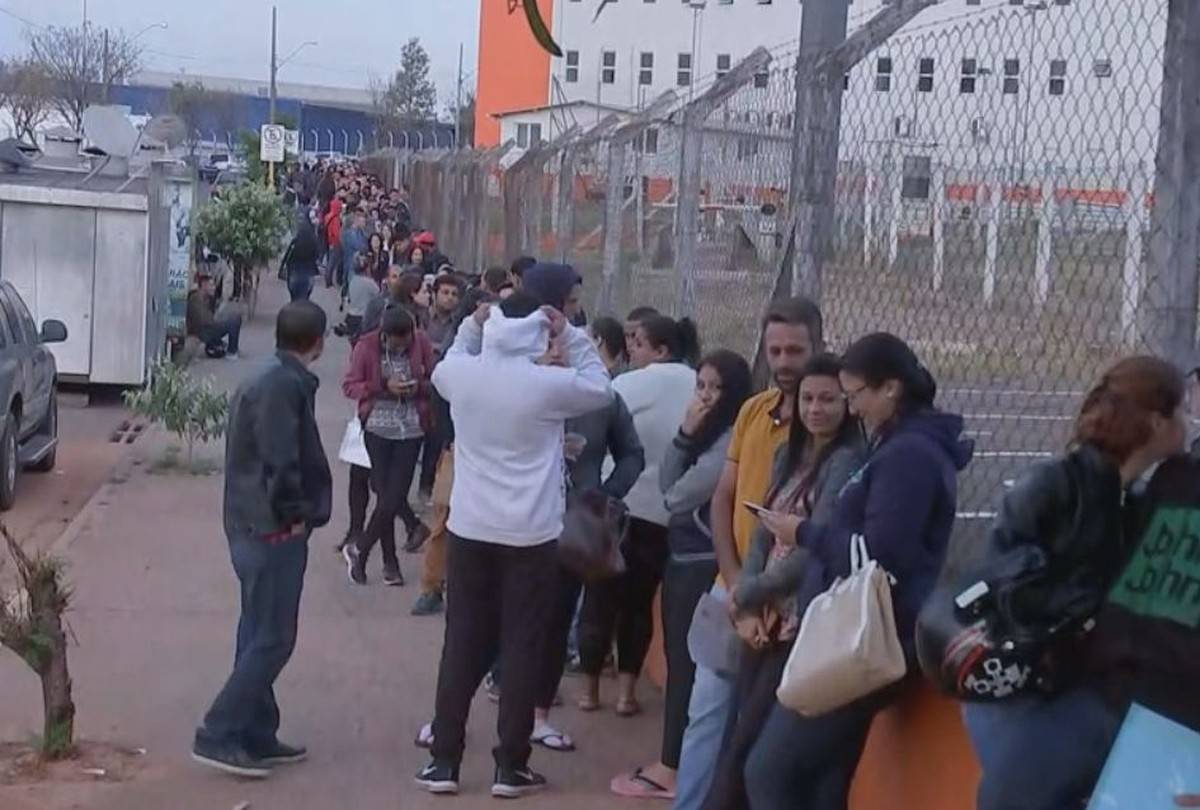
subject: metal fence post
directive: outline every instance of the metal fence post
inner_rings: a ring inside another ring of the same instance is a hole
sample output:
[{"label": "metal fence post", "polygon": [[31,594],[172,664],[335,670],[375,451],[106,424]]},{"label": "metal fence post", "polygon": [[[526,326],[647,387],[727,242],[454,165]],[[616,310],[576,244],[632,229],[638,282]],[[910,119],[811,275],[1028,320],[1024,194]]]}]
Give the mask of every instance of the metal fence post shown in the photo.
[{"label": "metal fence post", "polygon": [[676,237],[677,241],[676,264],[678,270],[677,315],[692,315],[696,308],[696,268],[698,253],[702,173],[703,126],[707,113],[707,106],[693,103],[685,108],[683,116],[682,154],[677,199]]},{"label": "metal fence post", "polygon": [[1144,232],[1146,223],[1146,202],[1148,185],[1145,166],[1140,162],[1134,166],[1128,187],[1124,209],[1126,214],[1126,243],[1122,277],[1121,304],[1121,325],[1122,343],[1128,350],[1135,350],[1137,342],[1137,314],[1142,301],[1143,277]]},{"label": "metal fence post", "polygon": [[623,175],[627,151],[629,147],[628,142],[622,139],[612,138],[609,142],[606,158],[607,162],[603,249],[603,284],[599,301],[600,312],[611,312],[617,301],[622,284],[623,266],[621,259],[622,221],[624,179]]},{"label": "metal fence post", "polygon": [[1057,209],[1055,196],[1057,168],[1053,163],[1044,166],[1044,172],[1041,184],[1041,195],[1034,278],[1034,301],[1038,308],[1044,307],[1048,301],[1051,284],[1050,267],[1053,248],[1053,228]]},{"label": "metal fence post", "polygon": [[556,226],[555,241],[558,260],[563,263],[568,262],[574,233],[574,204],[575,168],[576,148],[569,143],[562,151],[556,190]]},{"label": "metal fence post", "polygon": [[1200,85],[1195,79],[1200,73],[1200,5],[1192,0],[1169,0],[1152,216],[1148,284],[1142,320],[1143,338],[1150,349],[1180,364],[1190,363],[1195,343],[1197,320],[1197,262],[1200,252]]}]

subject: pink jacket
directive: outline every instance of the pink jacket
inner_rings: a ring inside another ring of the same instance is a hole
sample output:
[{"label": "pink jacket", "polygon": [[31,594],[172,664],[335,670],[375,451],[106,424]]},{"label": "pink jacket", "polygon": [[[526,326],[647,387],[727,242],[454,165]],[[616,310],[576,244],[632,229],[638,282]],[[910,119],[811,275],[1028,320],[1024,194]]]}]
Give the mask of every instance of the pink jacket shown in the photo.
[{"label": "pink jacket", "polygon": [[[352,353],[350,367],[343,381],[342,388],[344,395],[358,402],[358,416],[365,424],[377,400],[382,396],[392,397],[386,388],[386,382],[382,376],[382,354],[381,333],[378,329],[361,335]],[[408,351],[408,355],[412,373],[418,384],[414,395],[423,431],[432,429],[431,387],[430,378],[434,364],[434,354],[432,344],[422,329],[414,331],[414,340]]]}]

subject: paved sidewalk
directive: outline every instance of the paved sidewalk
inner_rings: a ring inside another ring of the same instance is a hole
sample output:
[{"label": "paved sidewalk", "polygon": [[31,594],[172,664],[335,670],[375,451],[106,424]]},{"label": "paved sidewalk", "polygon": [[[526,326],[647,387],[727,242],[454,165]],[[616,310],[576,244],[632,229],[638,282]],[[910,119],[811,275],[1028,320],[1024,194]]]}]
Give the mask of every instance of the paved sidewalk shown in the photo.
[{"label": "paved sidewalk", "polygon": [[[74,807],[96,810],[227,810],[246,800],[253,810],[309,810],[495,806],[488,793],[496,709],[481,696],[474,707],[463,774],[464,794],[453,800],[420,793],[411,778],[426,760],[411,739],[430,715],[443,627],[442,619],[409,617],[417,587],[384,588],[373,566],[371,587],[352,588],[332,547],[346,526],[345,468],[335,462],[335,518],[312,542],[297,652],[279,684],[284,739],[304,742],[312,749],[309,763],[282,769],[262,784],[234,780],[193,765],[188,756],[195,724],[227,674],[233,652],[237,591],[220,525],[222,477],[195,478],[149,474],[144,463],[132,468],[128,479],[104,486],[66,549],[76,596],[70,621],[79,643],[70,651],[81,737],[147,748],[146,767],[136,780],[122,784],[0,788],[0,807],[45,810]],[[530,807],[610,808],[620,801],[607,793],[608,780],[622,769],[653,759],[659,745],[661,700],[650,686],[642,688],[648,715],[625,721],[608,712],[585,716],[572,707],[578,684],[567,678],[563,691],[567,706],[555,711],[555,723],[575,737],[580,750],[566,755],[537,749],[532,764],[550,777],[551,791],[523,803]],[[35,678],[11,655],[0,653],[0,682],[6,686],[0,708],[0,740],[26,739],[40,725],[40,692]],[[317,412],[331,459],[352,408],[340,394],[340,379],[349,349],[333,335],[317,370],[323,380]],[[229,384],[271,350],[273,318],[263,315],[244,332],[245,359],[207,362],[197,368]],[[283,286],[273,280],[263,294],[265,313],[283,301]],[[141,457],[165,442],[147,437],[134,447]],[[410,582],[417,580],[419,557],[401,560]],[[333,295],[321,289],[317,299],[338,320]],[[616,684],[605,682],[610,701]]]}]

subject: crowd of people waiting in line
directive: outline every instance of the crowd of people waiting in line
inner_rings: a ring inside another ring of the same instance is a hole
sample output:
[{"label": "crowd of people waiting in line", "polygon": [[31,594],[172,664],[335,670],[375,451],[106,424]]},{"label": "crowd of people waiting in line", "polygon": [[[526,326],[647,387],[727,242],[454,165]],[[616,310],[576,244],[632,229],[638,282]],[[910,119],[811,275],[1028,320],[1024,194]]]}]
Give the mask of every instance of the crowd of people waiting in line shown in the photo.
[{"label": "crowd of people waiting in line", "polygon": [[[1200,509],[1200,468],[1183,454],[1186,438],[1185,387],[1199,379],[1153,357],[1130,357],[1114,364],[1084,398],[1067,451],[1035,467],[1007,491],[986,548],[958,570],[945,566],[957,512],[957,476],[973,458],[961,416],[937,408],[937,383],[910,346],[892,333],[869,334],[830,354],[821,309],[803,297],[774,302],[763,320],[762,345],[771,384],[756,393],[748,360],[726,349],[702,353],[696,326],[645,307],[585,324],[581,279],[570,266],[525,258],[472,279],[456,271],[428,233],[413,232],[403,197],[356,173],[327,170],[302,210],[287,276],[293,300],[278,316],[279,360],[238,389],[230,419],[225,523],[240,578],[281,578],[270,598],[287,602],[280,611],[245,589],[235,671],[197,733],[195,755],[208,764],[255,777],[304,753],[275,739],[279,719],[270,688],[292,649],[303,540],[329,520],[329,473],[312,420],[311,362],[323,348],[324,314],[306,300],[317,276],[345,291],[341,332],[354,346],[342,389],[354,404],[371,469],[350,465],[350,525],[340,545],[352,583],[365,585],[372,548],[382,546],[384,584],[403,585],[394,532],[397,517],[407,527],[407,552],[425,551],[416,614],[447,613],[433,717],[415,739],[432,756],[416,783],[436,794],[457,794],[468,710],[482,683],[500,706],[493,796],[512,798],[539,791],[547,781],[530,767],[532,745],[572,752],[576,741],[549,721],[568,665],[582,674],[578,709],[595,712],[606,704],[601,673],[616,667],[615,713],[629,717],[641,711],[637,688],[652,638],[654,598],[659,589],[667,673],[659,756],[611,780],[617,796],[671,801],[677,810],[843,810],[875,714],[900,699],[922,674],[966,704],[965,722],[983,768],[980,810],[1060,810],[1086,804],[1126,709],[1134,699],[1194,728],[1200,727],[1195,689],[1200,656],[1200,514],[1164,516],[1159,507]],[[863,547],[890,577],[891,616],[908,675],[818,714],[803,714],[781,703],[780,683],[804,647],[807,609],[857,572],[852,549]],[[593,492],[628,515],[618,575],[593,580],[567,564],[555,548],[572,510]],[[408,496],[422,456],[418,490],[425,504],[414,510]],[[1177,522],[1169,555],[1160,536],[1164,520]],[[417,515],[432,506],[430,526]]]}]

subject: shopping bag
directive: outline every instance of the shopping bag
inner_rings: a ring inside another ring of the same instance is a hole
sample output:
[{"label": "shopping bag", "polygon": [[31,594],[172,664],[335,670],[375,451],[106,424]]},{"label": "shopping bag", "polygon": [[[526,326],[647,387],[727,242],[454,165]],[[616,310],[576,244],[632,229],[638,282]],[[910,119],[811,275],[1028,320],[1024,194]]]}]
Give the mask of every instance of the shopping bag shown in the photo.
[{"label": "shopping bag", "polygon": [[348,421],[342,440],[338,456],[342,462],[370,469],[371,465],[369,456],[366,448],[361,421],[355,416]]},{"label": "shopping bag", "polygon": [[868,553],[863,535],[853,535],[850,542],[851,572],[847,578],[838,580],[808,606],[777,691],[780,704],[805,716],[817,716],[845,706],[903,678],[906,672],[906,664],[894,618],[890,576]]},{"label": "shopping bag", "polygon": [[1140,705],[1135,702],[1129,710],[1091,797],[1088,810],[1149,810],[1153,808],[1200,807],[1200,733]]}]

